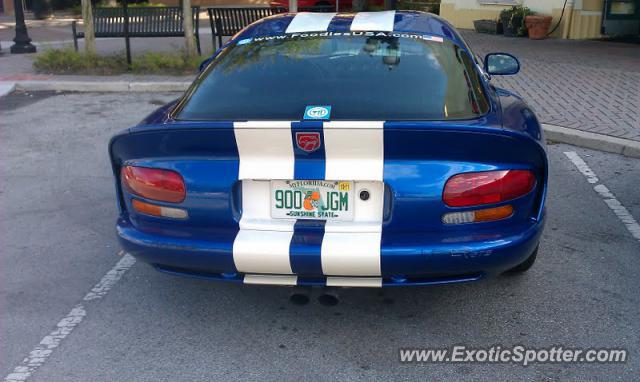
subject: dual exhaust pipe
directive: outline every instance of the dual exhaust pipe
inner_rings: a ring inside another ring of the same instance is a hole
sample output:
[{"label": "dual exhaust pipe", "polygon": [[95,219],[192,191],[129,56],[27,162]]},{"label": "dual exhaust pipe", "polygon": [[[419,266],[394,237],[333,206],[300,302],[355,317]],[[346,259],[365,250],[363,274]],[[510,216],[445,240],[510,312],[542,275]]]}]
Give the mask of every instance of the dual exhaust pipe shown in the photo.
[{"label": "dual exhaust pipe", "polygon": [[[290,303],[297,305],[305,305],[310,302],[310,298],[312,287],[295,286],[292,291],[289,298]],[[337,288],[329,287],[323,287],[319,296],[318,297],[318,301],[321,305],[326,306],[333,306],[337,305],[339,301],[339,297],[337,292]]]}]

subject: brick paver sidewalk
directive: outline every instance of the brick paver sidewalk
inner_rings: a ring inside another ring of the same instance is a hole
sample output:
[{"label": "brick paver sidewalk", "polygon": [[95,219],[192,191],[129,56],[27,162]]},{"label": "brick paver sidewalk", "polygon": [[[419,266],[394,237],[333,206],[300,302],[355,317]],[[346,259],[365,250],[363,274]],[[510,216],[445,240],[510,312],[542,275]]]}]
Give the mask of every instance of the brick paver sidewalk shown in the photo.
[{"label": "brick paver sidewalk", "polygon": [[489,52],[506,52],[514,54],[521,60],[522,71],[516,76],[495,76],[493,80],[496,85],[515,91],[524,97],[535,110],[542,122],[591,132],[640,141],[640,45],[599,41],[546,40],[536,41],[520,38],[511,38],[476,33],[472,31],[462,31],[475,53],[483,55]]}]

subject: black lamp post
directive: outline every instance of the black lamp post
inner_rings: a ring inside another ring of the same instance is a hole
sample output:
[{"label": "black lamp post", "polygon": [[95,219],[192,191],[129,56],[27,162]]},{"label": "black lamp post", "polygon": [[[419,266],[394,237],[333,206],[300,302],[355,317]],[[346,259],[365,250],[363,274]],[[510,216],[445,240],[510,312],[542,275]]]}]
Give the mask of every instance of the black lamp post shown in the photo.
[{"label": "black lamp post", "polygon": [[28,53],[36,53],[36,47],[32,44],[27,32],[27,28],[24,19],[24,13],[21,0],[14,0],[14,7],[16,23],[15,34],[15,38],[12,40],[16,43],[10,47],[10,52],[15,54]]}]

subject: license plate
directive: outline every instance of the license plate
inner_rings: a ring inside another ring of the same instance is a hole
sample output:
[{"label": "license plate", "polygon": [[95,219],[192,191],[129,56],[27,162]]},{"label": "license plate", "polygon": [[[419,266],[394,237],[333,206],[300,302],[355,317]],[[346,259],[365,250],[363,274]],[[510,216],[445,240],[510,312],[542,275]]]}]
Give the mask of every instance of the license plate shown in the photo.
[{"label": "license plate", "polygon": [[291,180],[272,180],[271,185],[271,217],[276,218],[317,219],[331,221],[352,221],[354,214],[354,185],[352,181]]}]

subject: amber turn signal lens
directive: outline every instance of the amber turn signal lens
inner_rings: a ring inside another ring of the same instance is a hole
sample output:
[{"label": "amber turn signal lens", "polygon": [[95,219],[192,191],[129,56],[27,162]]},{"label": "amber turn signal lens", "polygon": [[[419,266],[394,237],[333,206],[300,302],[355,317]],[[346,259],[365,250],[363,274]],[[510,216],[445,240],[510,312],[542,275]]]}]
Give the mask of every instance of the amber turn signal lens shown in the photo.
[{"label": "amber turn signal lens", "polygon": [[474,211],[475,218],[474,222],[480,222],[493,221],[503,219],[509,217],[513,214],[513,207],[510,205],[505,205],[499,207]]},{"label": "amber turn signal lens", "polygon": [[182,209],[166,207],[144,202],[136,199],[132,199],[132,205],[135,211],[139,213],[152,216],[173,218],[178,219],[186,219],[188,216],[187,211]]}]

